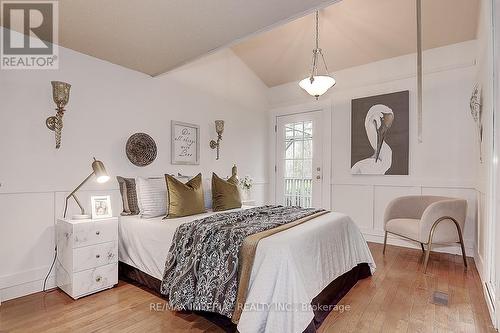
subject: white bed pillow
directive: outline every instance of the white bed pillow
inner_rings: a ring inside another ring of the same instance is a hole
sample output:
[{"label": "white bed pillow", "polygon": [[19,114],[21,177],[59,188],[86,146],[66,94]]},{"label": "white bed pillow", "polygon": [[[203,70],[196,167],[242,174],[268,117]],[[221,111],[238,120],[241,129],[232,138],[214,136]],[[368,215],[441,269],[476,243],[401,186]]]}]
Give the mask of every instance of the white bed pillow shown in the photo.
[{"label": "white bed pillow", "polygon": [[146,178],[138,177],[136,180],[136,186],[138,199],[138,203],[141,217],[146,218],[150,218],[162,216],[165,216],[167,211],[168,196],[165,179],[163,177],[153,178]]},{"label": "white bed pillow", "polygon": [[[212,189],[211,179],[209,178],[203,178],[202,183],[203,190],[204,194],[204,200],[205,208],[207,209],[211,209],[212,207],[212,192],[211,187]],[[176,178],[184,183],[188,181],[194,177],[195,176],[187,176],[179,173],[174,177]]]},{"label": "white bed pillow", "polygon": [[204,194],[204,198],[205,208],[208,209],[212,209],[212,188],[211,179],[203,179],[202,185],[203,187]]}]

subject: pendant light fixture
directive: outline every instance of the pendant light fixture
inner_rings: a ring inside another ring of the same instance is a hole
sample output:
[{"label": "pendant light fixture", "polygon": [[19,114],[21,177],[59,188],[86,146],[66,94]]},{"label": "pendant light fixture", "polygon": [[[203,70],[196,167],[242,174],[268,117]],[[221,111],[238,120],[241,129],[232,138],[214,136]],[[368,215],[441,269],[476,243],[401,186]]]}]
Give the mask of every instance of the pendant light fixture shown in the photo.
[{"label": "pendant light fixture", "polygon": [[[321,48],[319,48],[319,13],[320,12],[316,11],[315,18],[315,49],[313,49],[312,64],[311,73],[309,77],[305,78],[299,82],[299,86],[303,89],[309,94],[317,98],[327,92],[330,88],[334,86],[336,82],[335,79],[328,74],[328,70],[324,56]],[[321,59],[325,68],[325,75],[318,75],[318,61]]]}]

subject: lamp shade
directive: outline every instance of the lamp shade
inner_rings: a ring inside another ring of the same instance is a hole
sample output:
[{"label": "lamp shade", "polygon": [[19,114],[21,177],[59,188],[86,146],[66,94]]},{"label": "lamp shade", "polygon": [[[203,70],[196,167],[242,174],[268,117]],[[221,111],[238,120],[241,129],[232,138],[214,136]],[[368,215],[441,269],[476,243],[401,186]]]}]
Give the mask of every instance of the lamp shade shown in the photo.
[{"label": "lamp shade", "polygon": [[311,77],[307,77],[299,82],[299,86],[303,89],[309,94],[317,98],[325,93],[329,89],[334,86],[336,82],[334,78],[330,76],[323,75],[313,76],[313,80],[311,80]]},{"label": "lamp shade", "polygon": [[110,178],[105,169],[104,165],[101,161],[97,160],[94,157],[94,160],[92,164],[92,168],[96,177],[97,182],[99,183],[103,183],[107,182]]}]

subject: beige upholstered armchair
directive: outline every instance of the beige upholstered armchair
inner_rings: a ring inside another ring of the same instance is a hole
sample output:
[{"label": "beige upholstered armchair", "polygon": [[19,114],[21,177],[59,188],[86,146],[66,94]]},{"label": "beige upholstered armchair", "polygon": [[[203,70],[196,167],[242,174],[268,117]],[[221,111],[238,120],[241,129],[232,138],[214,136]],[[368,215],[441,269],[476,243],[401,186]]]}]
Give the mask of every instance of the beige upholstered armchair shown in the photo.
[{"label": "beige upholstered armchair", "polygon": [[[390,202],[385,211],[384,222],[385,235],[384,242],[383,254],[385,254],[388,233],[394,234],[420,243],[422,250],[425,254],[424,269],[424,274],[426,271],[431,248],[433,243],[460,243],[465,267],[467,267],[467,264],[462,232],[465,222],[467,207],[467,201],[463,199],[459,199],[436,196],[405,196],[396,199]],[[424,245],[427,245],[427,250],[424,249]]]}]

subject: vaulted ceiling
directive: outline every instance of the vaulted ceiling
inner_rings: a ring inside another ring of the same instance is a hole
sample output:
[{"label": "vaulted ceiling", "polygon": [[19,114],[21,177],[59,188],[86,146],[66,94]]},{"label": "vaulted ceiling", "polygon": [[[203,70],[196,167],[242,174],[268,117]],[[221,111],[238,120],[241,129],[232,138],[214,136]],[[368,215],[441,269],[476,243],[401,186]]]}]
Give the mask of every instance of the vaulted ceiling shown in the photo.
[{"label": "vaulted ceiling", "polygon": [[132,69],[154,76],[166,72],[215,50],[227,46],[252,34],[264,30],[293,18],[300,17],[315,8],[325,6],[339,0],[170,0],[166,1],[154,0],[143,0],[139,1],[125,0],[65,0],[59,2],[59,45]]},{"label": "vaulted ceiling", "polygon": [[[182,0],[160,1],[156,0],[65,0],[59,2],[59,45],[135,70],[154,76],[164,73],[216,50],[231,46],[233,50],[269,87],[303,78],[309,70],[314,38],[314,23],[312,14],[316,8],[323,8],[320,13],[320,46],[324,49],[329,70],[333,71],[414,52],[416,48],[416,37],[415,0]],[[475,38],[480,0],[423,0],[424,48],[431,48],[455,43]]]},{"label": "vaulted ceiling", "polygon": [[[416,0],[343,0],[320,11],[320,46],[324,51],[327,64],[331,72],[380,60],[416,52]],[[270,87],[292,81],[297,81],[308,75],[314,44],[314,15],[311,14],[246,40],[232,48],[237,55]],[[427,49],[475,39],[479,12],[479,0],[422,0],[423,48]]]}]

